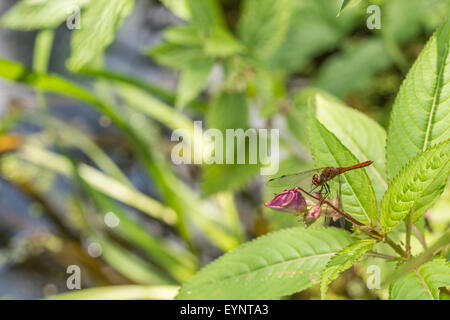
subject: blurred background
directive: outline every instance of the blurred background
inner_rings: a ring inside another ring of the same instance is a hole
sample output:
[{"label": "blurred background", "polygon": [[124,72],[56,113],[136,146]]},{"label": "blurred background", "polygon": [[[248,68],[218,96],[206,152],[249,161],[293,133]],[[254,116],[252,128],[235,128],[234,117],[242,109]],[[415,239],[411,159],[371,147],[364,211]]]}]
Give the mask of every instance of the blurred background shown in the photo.
[{"label": "blurred background", "polygon": [[[241,243],[274,230],[300,224],[298,218],[264,208],[262,203],[271,197],[259,172],[260,165],[174,165],[171,160],[172,130],[183,128],[191,132],[194,120],[204,120],[203,128],[280,128],[281,161],[279,174],[313,168],[304,121],[308,97],[318,90],[327,92],[367,115],[386,128],[395,96],[408,70],[435,29],[450,13],[449,0],[409,0],[361,1],[337,14],[342,1],[320,0],[239,1],[235,0],[113,0],[16,1],[4,0],[0,2],[0,58],[36,70],[38,75],[23,77],[23,82],[45,84],[38,89],[3,80],[11,64],[1,64],[0,93],[0,299],[36,299],[67,292],[68,265],[80,266],[82,289],[137,284],[142,291],[131,293],[131,297],[165,299],[172,298],[177,288],[203,266]],[[331,287],[329,297],[337,299],[377,299],[386,297],[386,291],[368,291],[364,284],[364,273],[356,268],[348,270]],[[450,194],[447,190],[425,220],[427,233],[449,227]],[[380,8],[381,29],[369,30],[367,7],[374,4]],[[72,8],[81,8],[80,29],[69,30],[65,20],[75,12]],[[316,299],[320,297],[318,286],[288,298],[297,299]],[[129,292],[118,292],[116,297],[128,297]]]}]

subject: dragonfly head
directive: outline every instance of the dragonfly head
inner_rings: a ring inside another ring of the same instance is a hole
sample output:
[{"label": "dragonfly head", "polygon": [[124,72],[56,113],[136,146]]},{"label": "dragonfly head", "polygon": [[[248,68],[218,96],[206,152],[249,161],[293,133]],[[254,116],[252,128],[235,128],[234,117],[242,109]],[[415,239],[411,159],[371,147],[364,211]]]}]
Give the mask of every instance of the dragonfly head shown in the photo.
[{"label": "dragonfly head", "polygon": [[317,186],[322,184],[323,180],[321,175],[315,174],[314,174],[312,178],[312,183]]}]

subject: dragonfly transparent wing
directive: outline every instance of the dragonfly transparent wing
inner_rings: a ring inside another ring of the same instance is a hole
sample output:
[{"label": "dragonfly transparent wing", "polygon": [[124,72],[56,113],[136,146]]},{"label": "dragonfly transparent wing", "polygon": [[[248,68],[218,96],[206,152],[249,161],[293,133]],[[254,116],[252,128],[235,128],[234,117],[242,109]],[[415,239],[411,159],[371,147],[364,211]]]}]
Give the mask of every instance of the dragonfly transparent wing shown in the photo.
[{"label": "dragonfly transparent wing", "polygon": [[267,181],[266,186],[271,189],[278,189],[282,188],[289,189],[297,187],[300,187],[308,191],[312,189],[312,178],[314,174],[319,174],[323,168],[318,168],[309,170],[296,173],[283,175],[279,177],[271,179]]}]

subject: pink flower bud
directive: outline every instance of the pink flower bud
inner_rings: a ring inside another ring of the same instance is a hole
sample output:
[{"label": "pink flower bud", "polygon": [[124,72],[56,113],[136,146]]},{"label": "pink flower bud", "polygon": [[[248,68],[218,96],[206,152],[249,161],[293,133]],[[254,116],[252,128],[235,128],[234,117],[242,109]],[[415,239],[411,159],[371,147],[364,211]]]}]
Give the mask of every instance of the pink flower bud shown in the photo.
[{"label": "pink flower bud", "polygon": [[[308,226],[315,222],[318,218],[322,215],[329,217],[332,217],[333,221],[338,221],[336,220],[340,218],[340,216],[339,212],[338,212],[326,203],[322,203],[322,205],[319,200],[312,206],[308,206],[308,212],[305,214],[304,219],[305,222]],[[330,203],[336,207],[338,206],[338,200],[336,199],[328,199],[329,204]]]},{"label": "pink flower bud", "polygon": [[275,195],[272,199],[264,204],[265,206],[275,210],[280,211],[292,213],[295,215],[299,215],[303,213],[307,210],[307,204],[304,197],[298,190],[298,188],[293,188],[295,189],[286,190],[280,193]]},{"label": "pink flower bud", "polygon": [[318,202],[312,206],[310,206],[308,211],[304,216],[304,221],[307,226],[311,225],[313,223],[319,218],[321,213],[321,209],[320,202]]}]

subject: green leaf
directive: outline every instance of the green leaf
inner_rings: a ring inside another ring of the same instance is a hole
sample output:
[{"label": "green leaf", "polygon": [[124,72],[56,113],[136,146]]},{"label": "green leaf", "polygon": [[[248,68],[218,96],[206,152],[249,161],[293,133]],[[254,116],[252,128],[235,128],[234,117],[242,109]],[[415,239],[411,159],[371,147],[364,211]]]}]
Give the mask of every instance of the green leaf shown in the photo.
[{"label": "green leaf", "polygon": [[209,109],[206,120],[209,128],[216,128],[220,130],[225,134],[226,129],[233,129],[242,128],[244,129],[248,127],[249,115],[249,111],[246,97],[243,92],[223,90],[219,94],[215,99],[212,105]]},{"label": "green leaf", "polygon": [[410,159],[414,157],[418,152],[422,152],[431,146],[450,138],[450,92],[450,55],[449,51],[450,39],[450,23],[447,22],[433,35],[415,62],[402,85],[398,94],[392,111],[387,140],[387,168],[389,181],[395,178]]},{"label": "green leaf", "polygon": [[189,64],[185,65],[181,73],[179,82],[177,90],[177,97],[176,104],[180,109],[197,97],[203,89],[210,74],[212,70],[213,66],[213,59],[206,57],[202,57],[202,58],[190,61]]},{"label": "green leaf", "polygon": [[46,29],[38,32],[35,41],[35,45],[33,55],[33,69],[39,72],[46,73],[48,69],[48,65],[50,61],[51,54],[52,48],[54,41],[55,31],[52,29]]},{"label": "green leaf", "polygon": [[411,271],[391,284],[389,291],[389,298],[392,300],[439,300],[439,288],[441,287],[450,286],[450,263],[443,258],[435,258],[434,260],[430,261]]},{"label": "green leaf", "polygon": [[414,210],[413,223],[419,219],[424,214],[426,210],[432,206],[444,189],[448,179],[450,164],[450,140],[449,140],[434,146],[419,154],[407,164],[393,180],[384,196],[382,200],[380,214],[380,222],[384,233],[388,232],[394,228],[409,214],[411,210]]},{"label": "green leaf", "polygon": [[367,90],[371,81],[376,73],[389,67],[391,63],[390,57],[387,53],[382,41],[379,39],[375,38],[365,40],[347,45],[342,52],[334,55],[325,61],[320,70],[315,83],[316,86],[340,97],[344,97],[349,93]]},{"label": "green leaf", "polygon": [[371,239],[367,240],[360,240],[353,243],[348,246],[340,251],[334,256],[330,260],[326,267],[326,269],[322,272],[320,288],[321,292],[321,299],[323,300],[326,298],[326,294],[329,284],[336,279],[344,271],[349,268],[357,262],[363,259],[366,252],[372,249],[376,241]]},{"label": "green leaf", "polygon": [[[183,25],[179,26],[173,26],[164,30],[164,36],[168,43],[198,49],[203,47],[203,54],[207,56],[218,57],[226,57],[243,52],[245,48],[228,30],[222,27],[217,27],[209,34],[205,35],[197,29],[195,25]],[[199,50],[198,56],[202,55]]]},{"label": "green leaf", "polygon": [[287,32],[291,15],[292,0],[280,0],[276,1],[268,0],[244,0],[242,11],[239,23],[239,33],[241,41],[246,45],[247,49],[252,56],[263,60],[271,56],[283,42]]},{"label": "green leaf", "polygon": [[172,13],[178,17],[185,20],[189,20],[191,18],[191,14],[188,7],[187,0],[160,0],[164,5],[172,11]]},{"label": "green leaf", "polygon": [[75,71],[79,70],[99,57],[103,52],[114,40],[115,34],[122,24],[125,18],[132,12],[134,5],[134,0],[97,0],[92,2],[83,14],[80,29],[75,30],[71,40],[71,56],[68,62],[69,68]]},{"label": "green leaf", "polygon": [[46,299],[53,300],[136,300],[140,299],[151,300],[166,300],[173,299],[178,289],[178,286],[154,286],[132,285],[123,285],[119,286],[110,286],[87,289],[73,291],[49,297]]},{"label": "green leaf", "polygon": [[362,0],[338,0],[338,10],[337,17],[339,17],[343,10],[346,8],[358,5],[361,1]]},{"label": "green leaf", "polygon": [[349,149],[356,157],[361,162],[371,160],[375,162],[366,170],[372,183],[378,202],[381,202],[382,197],[388,186],[386,180],[385,154],[386,140],[386,132],[379,124],[364,114],[354,109],[347,107],[344,103],[325,93],[321,92],[316,95],[316,118],[341,141],[343,145]]},{"label": "green leaf", "polygon": [[290,73],[298,71],[308,66],[312,59],[322,53],[333,50],[341,45],[342,39],[354,29],[358,24],[362,15],[359,11],[351,9],[338,19],[335,18],[336,8],[329,5],[330,0],[315,0],[313,1],[303,0],[301,1],[293,1],[292,8],[292,16],[289,22],[287,33],[283,42],[274,53],[269,60],[271,66],[287,71]]},{"label": "green leaf", "polygon": [[210,32],[219,26],[224,26],[225,22],[221,8],[217,0],[185,0],[189,9],[191,17],[191,22],[200,30],[204,32]]},{"label": "green leaf", "polygon": [[174,44],[190,46],[190,45],[197,46],[202,45],[203,41],[202,37],[200,37],[198,29],[194,25],[190,24],[185,24],[183,25],[176,25],[168,27],[163,31],[164,37],[168,42]]},{"label": "green leaf", "polygon": [[49,0],[45,1],[27,0],[20,1],[4,14],[0,23],[2,27],[21,30],[31,30],[49,28],[55,28],[69,17],[76,13],[72,10],[79,8],[80,9],[90,2],[90,0]]},{"label": "green leaf", "polygon": [[[343,209],[357,220],[365,224],[375,225],[377,218],[377,206],[375,194],[370,180],[366,172],[365,168],[346,172],[341,175]],[[352,165],[358,163],[358,159],[340,142],[338,138],[317,120],[310,111],[309,118],[309,131],[312,153],[317,167],[333,166],[334,167],[343,167]]]},{"label": "green leaf", "polygon": [[[249,153],[249,144],[235,138],[234,155],[234,164],[226,164],[226,158],[227,152],[226,147],[226,143],[223,143],[223,164],[216,163],[205,166],[202,177],[201,186],[204,194],[209,195],[224,190],[236,190],[244,186],[257,174],[259,167],[257,164],[250,164],[247,160],[245,164],[238,164],[236,158],[237,152],[242,152]],[[220,130],[225,139],[227,129],[242,129],[244,134],[248,127],[249,113],[246,97],[244,93],[232,91],[222,91],[211,106],[207,115],[207,121],[208,127]]]},{"label": "green leaf", "polygon": [[151,56],[156,62],[164,66],[177,70],[181,70],[187,66],[192,62],[206,57],[201,47],[188,46],[165,42],[159,45],[153,47],[148,50],[147,54]]},{"label": "green leaf", "polygon": [[213,262],[198,273],[182,287],[176,299],[270,299],[302,291],[317,282],[320,272],[324,269],[330,258],[332,256],[351,243],[351,239],[347,232],[334,228],[320,228],[314,229],[292,228],[271,233],[244,244]]},{"label": "green leaf", "polygon": [[216,28],[211,36],[207,37],[205,41],[204,47],[204,51],[206,55],[217,57],[226,57],[240,53],[242,53],[246,48],[229,32],[223,28]]}]

